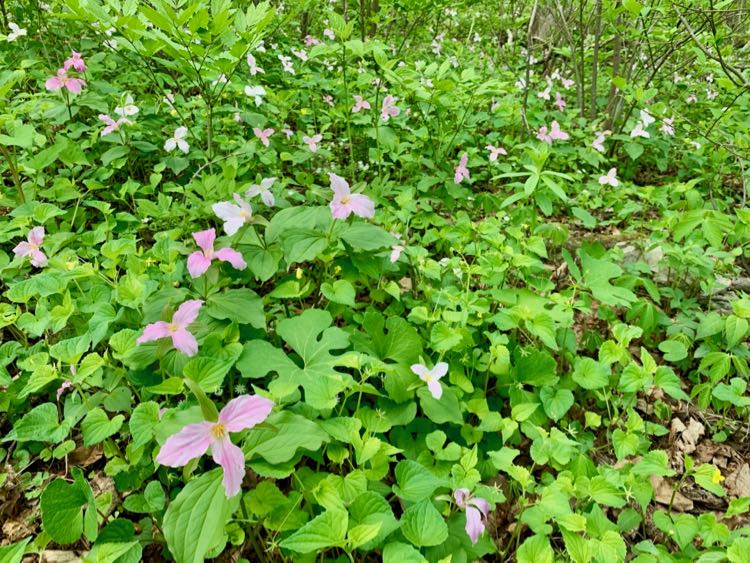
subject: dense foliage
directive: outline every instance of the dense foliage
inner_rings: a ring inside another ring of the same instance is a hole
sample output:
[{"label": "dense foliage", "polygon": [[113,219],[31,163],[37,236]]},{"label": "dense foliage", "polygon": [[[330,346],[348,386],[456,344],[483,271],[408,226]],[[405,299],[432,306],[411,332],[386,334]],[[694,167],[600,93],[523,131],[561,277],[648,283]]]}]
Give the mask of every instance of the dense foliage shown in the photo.
[{"label": "dense foliage", "polygon": [[0,562],[16,563],[64,549],[92,562],[178,561],[464,561],[577,562],[750,561],[749,407],[750,222],[746,187],[750,154],[750,18],[744,1],[671,2],[626,0],[443,2],[430,0],[290,1],[281,5],[234,0],[0,0],[0,432]]}]

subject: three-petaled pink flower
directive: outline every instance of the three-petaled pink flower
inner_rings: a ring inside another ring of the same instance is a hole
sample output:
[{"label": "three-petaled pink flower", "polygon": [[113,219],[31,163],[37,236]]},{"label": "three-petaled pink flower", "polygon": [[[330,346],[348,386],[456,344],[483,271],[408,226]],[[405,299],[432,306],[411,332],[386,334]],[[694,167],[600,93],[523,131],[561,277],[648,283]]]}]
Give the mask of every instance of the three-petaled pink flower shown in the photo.
[{"label": "three-petaled pink flower", "polygon": [[559,111],[563,111],[566,106],[566,102],[565,101],[560,93],[561,92],[556,92],[556,98],[554,104],[559,110]]},{"label": "three-petaled pink flower", "polygon": [[354,95],[355,104],[352,108],[352,113],[357,113],[362,110],[367,110],[371,109],[369,102],[359,95]]},{"label": "three-petaled pink flower", "polygon": [[663,123],[660,129],[663,134],[670,136],[674,136],[674,128],[673,126],[674,118],[664,118]]},{"label": "three-petaled pink flower", "polygon": [[142,344],[151,341],[170,337],[175,348],[188,356],[192,356],[196,354],[198,349],[198,344],[193,334],[188,331],[188,326],[195,321],[203,302],[202,300],[189,300],[181,304],[173,316],[171,322],[159,321],[147,325],[144,329],[143,334],[136,340],[137,344]]},{"label": "three-petaled pink flower", "polygon": [[100,136],[105,136],[111,133],[119,130],[122,125],[130,125],[133,123],[125,117],[122,117],[116,120],[106,114],[101,114],[97,117],[107,126],[101,131]]},{"label": "three-petaled pink flower", "polygon": [[245,473],[245,458],[241,448],[233,444],[229,434],[251,428],[265,420],[273,409],[273,401],[259,396],[241,395],[228,402],[220,412],[216,422],[206,421],[187,425],[166,440],[155,459],[158,463],[170,467],[180,467],[205,454],[210,447],[213,460],[223,468],[223,484],[227,498],[239,494]]},{"label": "three-petaled pink flower", "polygon": [[546,126],[541,126],[537,134],[538,139],[548,144],[552,144],[552,140],[565,140],[569,139],[568,133],[562,131],[558,122],[557,121],[553,121],[549,130]]},{"label": "three-petaled pink flower", "polygon": [[488,515],[490,506],[487,500],[477,497],[473,497],[468,489],[460,488],[454,491],[454,499],[458,507],[464,510],[466,514],[466,523],[465,530],[472,543],[475,544],[484,531],[486,519]]},{"label": "three-petaled pink flower", "polygon": [[66,390],[72,387],[72,383],[71,381],[66,379],[63,382],[58,388],[56,392],[56,400],[59,402],[62,396]]},{"label": "three-petaled pink flower", "polygon": [[71,67],[75,70],[80,73],[84,73],[86,70],[86,66],[84,61],[80,53],[71,50],[71,55],[68,59],[64,61],[63,67],[67,72]]},{"label": "three-petaled pink flower", "polygon": [[397,238],[399,242],[391,246],[390,262],[395,263],[397,262],[401,254],[405,248],[403,244],[401,244],[402,238],[399,233],[391,232],[392,235]]},{"label": "three-petaled pink flower", "polygon": [[454,178],[454,183],[459,184],[465,179],[469,179],[470,175],[469,171],[467,167],[468,160],[468,156],[465,152],[461,157],[460,161],[458,165],[455,169]]},{"label": "three-petaled pink flower", "polygon": [[38,226],[30,230],[27,236],[27,240],[18,244],[13,250],[14,254],[18,257],[29,257],[31,265],[40,268],[47,265],[47,257],[40,249],[45,236],[45,232],[44,227]]},{"label": "three-petaled pink flower", "polygon": [[485,148],[490,151],[489,158],[490,161],[497,161],[499,155],[503,155],[507,156],[507,152],[505,148],[501,147],[496,147],[491,144],[487,144]]},{"label": "three-petaled pink flower", "polygon": [[434,399],[440,399],[443,392],[442,387],[439,380],[448,373],[448,364],[444,362],[438,362],[431,370],[422,364],[415,364],[411,366],[411,370],[423,381],[427,384],[428,389]]},{"label": "three-petaled pink flower", "polygon": [[609,185],[613,187],[617,187],[619,185],[619,181],[616,176],[618,170],[614,167],[609,170],[607,174],[600,177],[598,182],[602,185]]},{"label": "three-petaled pink flower", "polygon": [[270,144],[269,137],[274,133],[274,129],[272,128],[261,129],[256,127],[252,129],[255,135],[261,142],[264,146],[268,147]]},{"label": "three-petaled pink flower", "polygon": [[69,77],[66,69],[60,68],[57,72],[56,76],[48,79],[45,83],[45,87],[50,91],[54,91],[62,89],[66,89],[72,93],[80,93],[83,87],[86,83],[84,79]]},{"label": "three-petaled pink flower", "polygon": [[319,143],[323,138],[321,134],[316,134],[311,137],[307,136],[303,136],[303,142],[307,144],[310,151],[313,152],[317,152],[318,147],[317,143]]},{"label": "three-petaled pink flower", "polygon": [[250,198],[260,195],[263,202],[270,207],[275,204],[275,199],[273,193],[269,190],[277,178],[271,177],[269,178],[265,178],[261,180],[260,184],[254,184],[247,190],[245,195]]},{"label": "three-petaled pink flower", "polygon": [[249,67],[250,75],[254,76],[259,73],[264,73],[263,69],[257,66],[256,60],[254,56],[250,53],[247,54],[246,60]]},{"label": "three-petaled pink flower", "polygon": [[348,183],[341,177],[333,173],[329,173],[331,188],[335,194],[330,204],[330,208],[334,219],[345,219],[352,213],[360,217],[367,218],[373,217],[375,212],[374,203],[370,198],[362,194],[352,194]]},{"label": "three-petaled pink flower", "polygon": [[400,110],[395,104],[398,98],[387,94],[383,100],[381,111],[381,117],[383,121],[388,122],[391,117],[395,117],[400,114]]},{"label": "three-petaled pink flower", "polygon": [[225,247],[218,250],[214,250],[214,243],[216,236],[215,229],[212,228],[207,230],[193,233],[193,237],[201,250],[196,251],[189,255],[187,262],[187,266],[191,277],[196,278],[202,275],[207,271],[214,260],[217,260],[230,263],[236,269],[241,270],[245,269],[247,265],[242,255],[237,251],[229,247]]},{"label": "three-petaled pink flower", "polygon": [[236,192],[233,195],[236,204],[229,202],[220,202],[213,205],[212,209],[217,216],[224,221],[223,227],[226,234],[231,236],[235,234],[243,225],[252,219],[252,207],[246,202]]},{"label": "three-petaled pink flower", "polygon": [[602,131],[596,133],[596,137],[592,143],[592,147],[599,152],[604,153],[605,151],[604,142],[606,138],[612,131],[606,130]]}]

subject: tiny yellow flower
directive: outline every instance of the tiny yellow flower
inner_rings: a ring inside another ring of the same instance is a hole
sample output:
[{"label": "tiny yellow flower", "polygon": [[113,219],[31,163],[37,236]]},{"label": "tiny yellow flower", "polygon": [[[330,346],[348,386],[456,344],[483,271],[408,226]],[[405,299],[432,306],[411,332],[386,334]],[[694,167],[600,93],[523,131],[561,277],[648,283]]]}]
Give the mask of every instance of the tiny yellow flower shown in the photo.
[{"label": "tiny yellow flower", "polygon": [[302,268],[297,268],[295,274],[296,279],[301,279],[303,275],[303,271]]},{"label": "tiny yellow flower", "polygon": [[711,481],[715,484],[720,484],[723,480],[724,482],[725,478],[722,474],[720,470],[717,468],[715,468],[711,478]]}]

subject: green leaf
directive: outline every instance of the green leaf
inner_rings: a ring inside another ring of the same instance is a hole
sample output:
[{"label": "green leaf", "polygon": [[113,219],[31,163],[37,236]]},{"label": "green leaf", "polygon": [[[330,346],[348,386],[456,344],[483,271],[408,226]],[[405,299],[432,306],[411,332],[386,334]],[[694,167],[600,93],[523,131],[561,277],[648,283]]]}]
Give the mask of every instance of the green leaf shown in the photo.
[{"label": "green leaf", "polygon": [[404,500],[415,502],[430,498],[435,489],[441,486],[445,485],[444,480],[439,478],[422,465],[412,460],[402,460],[397,464],[395,472],[397,484],[393,486],[394,493]]},{"label": "green leaf", "polygon": [[164,516],[163,530],[168,548],[178,563],[202,563],[208,552],[223,542],[225,524],[239,505],[240,495],[227,499],[222,481],[223,473],[222,469],[214,469],[190,481],[170,504]]},{"label": "green leaf", "polygon": [[262,299],[252,290],[245,288],[241,289],[229,289],[221,293],[208,297],[206,309],[208,315],[216,319],[222,320],[226,319],[243,324],[247,324],[259,329],[265,329],[266,322]]},{"label": "green leaf", "polygon": [[331,351],[345,349],[349,344],[348,334],[338,327],[332,327],[332,317],[328,312],[316,309],[308,309],[298,316],[280,321],[277,326],[277,332],[284,340],[301,358],[303,367],[298,367],[292,360],[282,361],[278,355],[268,354],[265,359],[270,361],[261,364],[261,357],[253,370],[255,374],[264,375],[270,371],[278,371],[278,377],[270,383],[269,389],[274,396],[280,398],[288,396],[301,385],[305,392],[305,403],[316,409],[332,409],[337,403],[337,395],[353,384],[352,377],[334,368],[343,364],[341,356],[332,356]]},{"label": "green leaf", "polygon": [[575,362],[575,366],[572,378],[580,387],[591,390],[605,387],[609,382],[609,369],[592,358],[586,357],[578,357]]},{"label": "green leaf", "polygon": [[110,420],[105,411],[100,408],[96,408],[88,412],[81,425],[84,441],[84,446],[88,447],[94,445],[115,434],[120,428],[124,420],[124,415],[117,415]]},{"label": "green leaf", "polygon": [[243,449],[248,456],[259,455],[272,464],[284,463],[292,459],[300,448],[310,451],[318,451],[323,443],[329,441],[328,434],[312,421],[300,415],[288,411],[284,411],[272,415],[266,420],[264,426],[251,430],[243,445]]},{"label": "green leaf", "polygon": [[0,548],[0,563],[21,563],[26,547],[33,537],[30,536],[19,542],[1,547]]},{"label": "green leaf", "polygon": [[361,222],[356,222],[349,225],[341,234],[341,238],[350,245],[357,250],[370,251],[392,246],[398,242],[396,238],[383,229],[372,224]]},{"label": "green leaf", "polygon": [[383,550],[383,563],[427,563],[427,561],[417,549],[407,544],[399,542],[392,542],[387,544]]},{"label": "green leaf", "polygon": [[574,397],[572,392],[568,389],[560,388],[545,387],[540,390],[540,398],[544,411],[552,420],[556,422],[565,415],[572,406],[574,402]]},{"label": "green leaf", "polygon": [[408,540],[417,547],[434,546],[442,544],[448,537],[448,526],[430,499],[426,499],[407,508],[402,517],[401,522],[402,522],[401,531]]},{"label": "green leaf", "polygon": [[355,301],[356,293],[354,288],[351,283],[346,280],[337,280],[332,283],[324,282],[321,286],[321,293],[330,301],[353,307],[355,306]]},{"label": "green leaf", "polygon": [[720,483],[724,481],[724,477],[718,468],[711,464],[702,464],[696,471],[694,475],[695,482],[704,489],[720,497],[726,496],[726,492]]},{"label": "green leaf", "polygon": [[440,399],[435,399],[425,385],[418,388],[417,393],[420,400],[420,405],[426,416],[431,420],[437,424],[450,423],[458,425],[463,425],[463,417],[461,413],[460,403],[455,390],[441,383],[443,387],[443,393]]},{"label": "green leaf", "polygon": [[669,466],[669,460],[666,452],[662,450],[653,450],[645,454],[637,464],[632,468],[632,473],[638,476],[644,477],[653,476],[672,476],[676,474]]},{"label": "green leaf", "polygon": [[45,403],[36,407],[25,415],[14,425],[13,429],[2,441],[14,440],[19,442],[34,441],[57,443],[61,441],[67,436],[69,429],[66,423],[59,424],[57,406],[53,403]]},{"label": "green leaf", "polygon": [[681,341],[675,340],[665,340],[660,343],[658,347],[664,354],[664,359],[671,362],[678,362],[684,359],[688,356],[688,349]]},{"label": "green leaf", "polygon": [[516,558],[518,563],[554,563],[554,553],[547,538],[541,535],[535,535],[526,539],[517,551]]},{"label": "green leaf", "polygon": [[[226,359],[211,357],[199,357],[190,359],[185,365],[183,372],[184,376],[198,383],[203,390],[207,393],[215,393],[222,385],[226,375],[231,369],[235,362],[234,358]],[[239,348],[239,344],[235,345]]]},{"label": "green leaf", "polygon": [[70,484],[61,479],[56,479],[47,486],[41,496],[42,524],[45,530],[55,542],[62,544],[69,544],[75,542],[80,538],[83,531],[83,518],[82,507],[87,504],[89,499],[78,483]]},{"label": "green leaf", "polygon": [[305,230],[300,229],[286,232],[283,239],[283,246],[287,263],[291,265],[300,262],[308,262],[312,261],[328,247],[328,241],[325,235],[314,230],[305,229]]},{"label": "green leaf", "polygon": [[585,285],[591,290],[594,298],[605,304],[615,306],[622,306],[626,307],[636,300],[636,295],[630,290],[610,284],[609,280],[621,276],[624,271],[619,266],[606,260],[593,258],[584,252],[580,252]]},{"label": "green leaf", "polygon": [[348,526],[348,515],[347,511],[328,510],[315,518],[280,543],[280,547],[304,554],[323,550],[330,547],[343,547]]},{"label": "green leaf", "polygon": [[725,325],[725,330],[727,342],[727,348],[731,349],[741,341],[747,333],[748,329],[748,322],[746,319],[738,317],[734,315],[731,315],[726,318]]}]

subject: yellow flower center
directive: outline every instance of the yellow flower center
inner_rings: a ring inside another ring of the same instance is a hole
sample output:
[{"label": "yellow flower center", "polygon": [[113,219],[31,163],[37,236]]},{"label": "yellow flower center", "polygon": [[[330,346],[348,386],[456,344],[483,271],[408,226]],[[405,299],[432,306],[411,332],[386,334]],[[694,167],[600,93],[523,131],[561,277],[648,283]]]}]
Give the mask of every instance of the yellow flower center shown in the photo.
[{"label": "yellow flower center", "polygon": [[241,210],[240,212],[240,216],[244,219],[250,219],[251,217],[251,213],[245,210]]},{"label": "yellow flower center", "polygon": [[179,330],[179,326],[178,325],[174,323],[170,323],[168,327],[169,331],[173,333],[178,331]]},{"label": "yellow flower center", "polygon": [[341,204],[345,205],[349,204],[351,198],[347,195],[343,195],[341,199]]},{"label": "yellow flower center", "polygon": [[213,426],[211,431],[214,436],[218,439],[224,438],[227,434],[227,429],[222,423],[218,423]]}]

